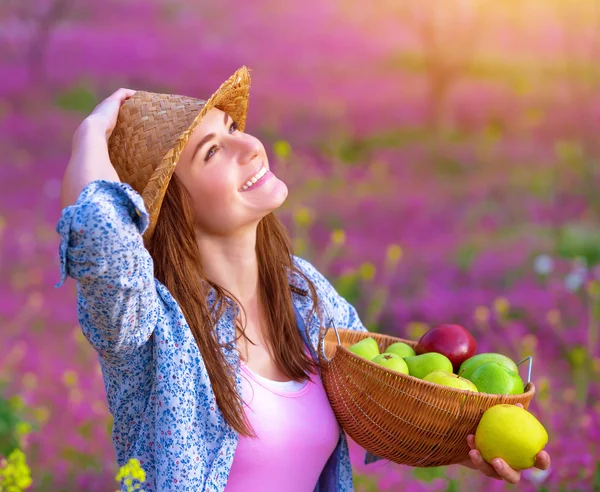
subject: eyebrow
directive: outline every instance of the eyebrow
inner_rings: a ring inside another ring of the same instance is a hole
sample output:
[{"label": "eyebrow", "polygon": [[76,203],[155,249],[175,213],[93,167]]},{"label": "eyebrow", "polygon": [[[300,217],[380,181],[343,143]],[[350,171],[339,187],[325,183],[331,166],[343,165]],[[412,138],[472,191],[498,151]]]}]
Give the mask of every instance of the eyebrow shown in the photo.
[{"label": "eyebrow", "polygon": [[[212,133],[208,134],[200,140],[196,146],[192,156],[191,158],[192,162],[195,158],[195,157],[198,152],[202,147],[205,144],[215,137],[216,135],[215,133]],[[229,119],[229,117],[228,113],[224,112],[224,118],[223,122],[224,126],[226,126]]]}]

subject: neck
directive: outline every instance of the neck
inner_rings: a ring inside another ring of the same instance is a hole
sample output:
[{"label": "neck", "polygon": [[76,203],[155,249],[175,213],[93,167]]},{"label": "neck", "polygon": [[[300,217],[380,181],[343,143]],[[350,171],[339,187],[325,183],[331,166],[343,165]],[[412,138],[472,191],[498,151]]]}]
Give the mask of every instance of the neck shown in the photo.
[{"label": "neck", "polygon": [[255,303],[257,299],[258,287],[258,266],[256,248],[256,238],[257,230],[256,226],[229,236],[216,236],[197,233],[196,239],[202,260],[203,271],[209,280],[226,289],[232,294],[245,306]]}]

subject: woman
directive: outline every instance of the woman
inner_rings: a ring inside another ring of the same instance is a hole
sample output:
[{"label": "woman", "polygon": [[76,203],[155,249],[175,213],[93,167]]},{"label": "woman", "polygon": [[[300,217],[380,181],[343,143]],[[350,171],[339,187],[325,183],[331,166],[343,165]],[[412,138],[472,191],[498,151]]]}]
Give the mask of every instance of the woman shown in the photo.
[{"label": "woman", "polygon": [[[72,155],[63,181],[63,211],[59,224],[62,281],[69,275],[77,280],[79,320],[85,335],[99,354],[110,409],[114,417],[113,439],[120,464],[137,457],[148,474],[145,490],[210,491],[352,491],[352,475],[346,441],[335,419],[318,376],[316,350],[321,326],[328,323],[365,331],[355,311],[311,264],[292,255],[286,232],[273,213],[286,199],[288,188],[270,170],[262,142],[244,132],[250,78],[243,66],[207,101],[121,89],[99,104],[74,133]],[[473,448],[469,465],[489,476],[515,483],[520,475],[503,462],[492,468]],[[543,470],[549,466],[549,456],[541,451],[536,465]]]}]

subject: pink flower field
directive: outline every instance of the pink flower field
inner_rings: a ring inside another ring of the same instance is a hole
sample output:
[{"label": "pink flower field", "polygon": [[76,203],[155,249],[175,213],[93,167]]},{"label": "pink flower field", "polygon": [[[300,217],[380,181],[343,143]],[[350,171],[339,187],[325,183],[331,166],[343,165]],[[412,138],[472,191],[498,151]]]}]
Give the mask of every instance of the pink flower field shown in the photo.
[{"label": "pink flower field", "polygon": [[[68,0],[8,0],[0,9],[0,457],[21,446],[31,470],[31,491],[115,491],[117,467],[110,436],[111,420],[97,357],[77,325],[75,281],[54,289],[59,279],[57,222],[60,215],[60,188],[74,130],[95,105],[119,87],[177,93],[206,99],[237,68],[245,64],[253,70],[248,131],[263,140],[276,173],[289,185],[290,197],[278,213],[289,228],[297,254],[312,261],[357,308],[368,329],[415,340],[429,328],[445,321],[465,325],[477,340],[479,351],[501,352],[517,361],[531,354],[537,393],[530,408],[548,430],[552,468],[547,472],[524,472],[519,490],[568,492],[600,490],[600,64],[600,4],[595,0],[450,1],[442,2],[376,0],[372,3],[341,0],[193,2],[189,0],[114,0],[79,2]],[[362,465],[363,451],[352,443],[356,491],[507,491],[513,487],[462,467],[411,468],[386,462]]]}]

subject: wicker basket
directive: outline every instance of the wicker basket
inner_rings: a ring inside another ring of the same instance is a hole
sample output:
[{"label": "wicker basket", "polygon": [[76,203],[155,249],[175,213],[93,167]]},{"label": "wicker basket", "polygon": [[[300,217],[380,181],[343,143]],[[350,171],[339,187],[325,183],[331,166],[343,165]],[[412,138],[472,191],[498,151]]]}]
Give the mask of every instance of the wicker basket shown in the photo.
[{"label": "wicker basket", "polygon": [[516,404],[521,402],[526,409],[535,393],[534,383],[528,382],[524,393],[519,395],[491,395],[446,387],[393,371],[359,357],[346,348],[366,337],[372,337],[377,341],[382,352],[392,343],[402,341],[414,347],[416,342],[374,333],[338,329],[326,331],[321,340],[319,353],[321,366],[321,375],[326,392],[338,421],[346,434],[366,450],[380,457],[399,464],[421,467],[441,466],[457,463],[468,458],[467,436],[474,433],[484,411],[492,406],[503,403]]}]

